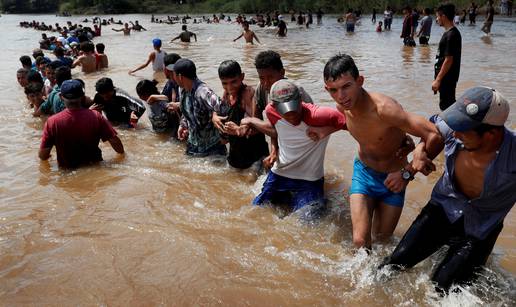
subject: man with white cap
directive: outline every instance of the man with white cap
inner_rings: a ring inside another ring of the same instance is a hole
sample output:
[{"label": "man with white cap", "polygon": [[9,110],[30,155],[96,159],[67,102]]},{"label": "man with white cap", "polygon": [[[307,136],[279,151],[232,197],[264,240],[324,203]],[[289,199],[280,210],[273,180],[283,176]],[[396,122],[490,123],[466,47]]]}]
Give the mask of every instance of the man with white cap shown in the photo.
[{"label": "man with white cap", "polygon": [[[446,292],[453,283],[460,283],[470,280],[475,269],[485,264],[503,227],[503,220],[513,206],[516,200],[516,133],[504,126],[509,114],[509,103],[497,90],[485,87],[476,87],[467,90],[456,102],[438,116],[434,116],[432,120],[446,141],[438,150],[444,149],[445,162],[443,174],[434,187],[430,200],[410,227],[392,254],[382,265],[389,264],[404,268],[410,268],[431,255],[444,245],[450,246],[444,259],[437,267],[431,279],[436,283],[439,291]],[[418,145],[414,154],[414,160],[428,160],[427,156],[419,149],[423,147]],[[435,157],[439,152],[429,153],[430,158]]]},{"label": "man with white cap", "polygon": [[271,102],[266,106],[265,111],[268,121],[263,121],[255,117],[249,117],[242,119],[241,126],[249,126],[277,138],[279,151],[278,159],[270,171],[260,194],[254,199],[253,204],[260,205],[279,202],[288,204],[293,212],[302,209],[298,213],[302,220],[309,221],[316,219],[323,213],[325,208],[324,191],[324,158],[329,136],[316,141],[312,140],[307,133],[309,126],[320,127],[332,127],[334,131],[344,129],[346,121],[344,115],[333,108],[317,106],[313,104],[304,102],[299,88],[293,82],[283,79],[272,84],[269,98]]}]

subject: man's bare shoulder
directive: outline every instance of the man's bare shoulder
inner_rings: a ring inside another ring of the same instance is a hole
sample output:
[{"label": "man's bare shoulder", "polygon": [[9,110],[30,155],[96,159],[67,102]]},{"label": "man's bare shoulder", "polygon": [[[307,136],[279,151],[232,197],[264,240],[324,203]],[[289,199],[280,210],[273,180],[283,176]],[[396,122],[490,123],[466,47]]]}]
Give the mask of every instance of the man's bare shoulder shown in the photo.
[{"label": "man's bare shoulder", "polygon": [[389,96],[379,93],[369,93],[372,100],[376,106],[377,113],[380,118],[389,118],[398,113],[403,109],[400,103],[393,98]]}]

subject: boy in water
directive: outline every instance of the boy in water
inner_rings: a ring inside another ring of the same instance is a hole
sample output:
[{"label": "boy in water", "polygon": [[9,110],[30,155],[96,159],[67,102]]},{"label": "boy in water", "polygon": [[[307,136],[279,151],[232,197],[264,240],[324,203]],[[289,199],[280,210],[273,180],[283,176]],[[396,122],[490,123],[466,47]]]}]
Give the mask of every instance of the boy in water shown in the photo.
[{"label": "boy in water", "polygon": [[26,86],[24,90],[31,107],[35,110],[38,110],[40,106],[43,102],[44,101],[43,96],[43,85],[39,83],[31,83]]},{"label": "boy in water", "polygon": [[256,40],[259,44],[260,42],[255,33],[249,29],[249,23],[246,21],[242,23],[243,30],[242,34],[233,40],[233,43],[242,37],[245,39],[246,43],[254,44],[253,40],[256,39]]},{"label": "boy in water", "polygon": [[240,123],[244,118],[255,117],[259,116],[253,97],[255,92],[253,88],[243,83],[245,75],[237,61],[228,60],[221,63],[218,70],[219,75],[224,91],[220,104],[215,106],[212,119],[215,126],[221,133],[226,134],[229,141],[229,154],[227,158],[229,164],[233,167],[241,169],[248,168],[258,161],[261,163],[261,159],[269,155],[268,145],[265,140],[264,133],[253,133],[250,135],[243,134],[240,129]]},{"label": "boy in water", "polygon": [[72,67],[73,68],[79,65],[80,66],[82,67],[82,72],[87,73],[91,73],[97,71],[96,58],[94,54],[94,45],[93,43],[88,41],[89,42],[85,42],[81,43],[80,47],[83,54],[80,56],[73,62]]},{"label": "boy in water", "polygon": [[146,79],[140,81],[136,86],[136,91],[140,99],[146,101],[149,105],[149,112],[148,116],[152,126],[153,130],[159,133],[167,132],[171,132],[173,137],[177,136],[177,131],[179,124],[179,118],[176,113],[172,113],[167,111],[168,104],[168,100],[166,96],[160,94],[156,86],[158,82],[154,80],[151,81]]},{"label": "boy in water", "polygon": [[126,35],[130,35],[131,29],[133,29],[129,27],[128,23],[126,23],[125,22],[124,27],[125,28],[119,29],[112,28],[113,31],[118,32],[123,32],[125,36]]},{"label": "boy in water", "polygon": [[108,63],[109,63],[107,55],[104,54],[105,46],[103,43],[99,43],[95,46],[97,52],[95,56],[96,56],[96,64],[97,70],[103,69],[104,68],[108,68]]},{"label": "boy in water", "polygon": [[307,133],[311,127],[328,126],[333,132],[345,128],[345,116],[333,108],[317,106],[313,104],[304,102],[299,87],[285,79],[274,82],[270,90],[270,98],[271,102],[266,108],[267,122],[254,117],[243,118],[241,125],[251,127],[269,135],[277,140],[279,154],[279,158],[270,171],[264,184],[261,193],[254,199],[253,204],[258,205],[286,203],[292,211],[295,211],[302,221],[311,222],[321,217],[325,213],[326,203],[324,197],[324,160],[326,148],[329,140],[328,136],[315,141],[311,139]]},{"label": "boy in water", "polygon": [[[442,139],[434,125],[424,118],[404,111],[401,105],[392,98],[379,93],[369,93],[363,88],[364,78],[359,72],[352,58],[347,55],[336,55],[327,62],[324,69],[325,88],[337,104],[337,109],[346,116],[346,128],[359,144],[358,155],[355,159],[352,183],[349,191],[354,245],[358,248],[363,247],[370,248],[373,234],[378,239],[386,239],[390,238],[397,224],[403,208],[405,189],[408,183],[412,180],[416,170],[424,167],[417,164],[415,168],[407,162],[406,153],[401,154],[400,149],[404,149],[407,139],[407,133],[421,137],[425,144],[425,149],[429,152],[439,145]],[[328,135],[322,133],[317,139]]]},{"label": "boy in water", "polygon": [[150,53],[149,53],[147,61],[143,64],[136,68],[128,72],[131,74],[146,67],[151,63],[153,68],[154,72],[162,72],[164,68],[164,58],[166,54],[167,53],[161,50],[162,43],[161,39],[157,38],[155,38],[152,42],[154,50]]},{"label": "boy in water", "polygon": [[380,21],[379,20],[378,25],[376,29],[376,32],[382,32],[382,21]]},{"label": "boy in water", "polygon": [[28,70],[24,68],[20,68],[17,72],[17,80],[20,86],[24,88],[25,87],[28,85],[28,76],[29,70]]}]

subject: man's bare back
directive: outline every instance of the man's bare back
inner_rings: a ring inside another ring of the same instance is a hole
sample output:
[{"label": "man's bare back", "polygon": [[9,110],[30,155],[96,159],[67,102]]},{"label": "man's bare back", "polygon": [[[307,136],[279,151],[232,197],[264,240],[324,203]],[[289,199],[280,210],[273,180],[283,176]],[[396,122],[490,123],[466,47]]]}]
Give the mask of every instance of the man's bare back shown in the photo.
[{"label": "man's bare back", "polygon": [[90,54],[84,54],[77,58],[77,60],[73,63],[73,67],[77,66],[75,65],[80,65],[82,69],[82,72],[87,73],[91,73],[96,71],[96,59],[94,55]]}]

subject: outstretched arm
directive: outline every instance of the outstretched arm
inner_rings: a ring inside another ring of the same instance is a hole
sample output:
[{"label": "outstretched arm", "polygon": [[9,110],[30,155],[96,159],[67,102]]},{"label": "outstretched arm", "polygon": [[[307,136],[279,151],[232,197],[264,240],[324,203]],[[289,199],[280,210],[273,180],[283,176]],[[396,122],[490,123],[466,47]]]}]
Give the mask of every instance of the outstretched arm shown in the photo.
[{"label": "outstretched arm", "polygon": [[[424,117],[404,111],[400,104],[391,99],[391,101],[383,104],[378,110],[379,118],[402,130],[409,134],[420,137],[422,144],[418,145],[420,150],[424,150],[427,156],[432,160],[444,147],[444,140],[436,126]],[[427,174],[435,169],[434,165],[430,163],[423,164],[419,162],[413,166],[414,170]]]},{"label": "outstretched arm", "polygon": [[276,138],[277,134],[276,130],[272,124],[268,121],[261,120],[257,118],[253,117],[246,117],[241,120],[241,126],[243,125],[247,125],[254,128],[260,132],[265,134],[271,137],[272,138]]},{"label": "outstretched arm", "polygon": [[243,38],[243,33],[241,34],[236,38],[232,41],[234,42],[241,38],[242,36]]},{"label": "outstretched arm", "polygon": [[129,74],[131,74],[146,67],[153,61],[155,57],[155,53],[153,52],[151,52],[146,62],[143,64],[139,66],[133,70],[129,71]]}]

